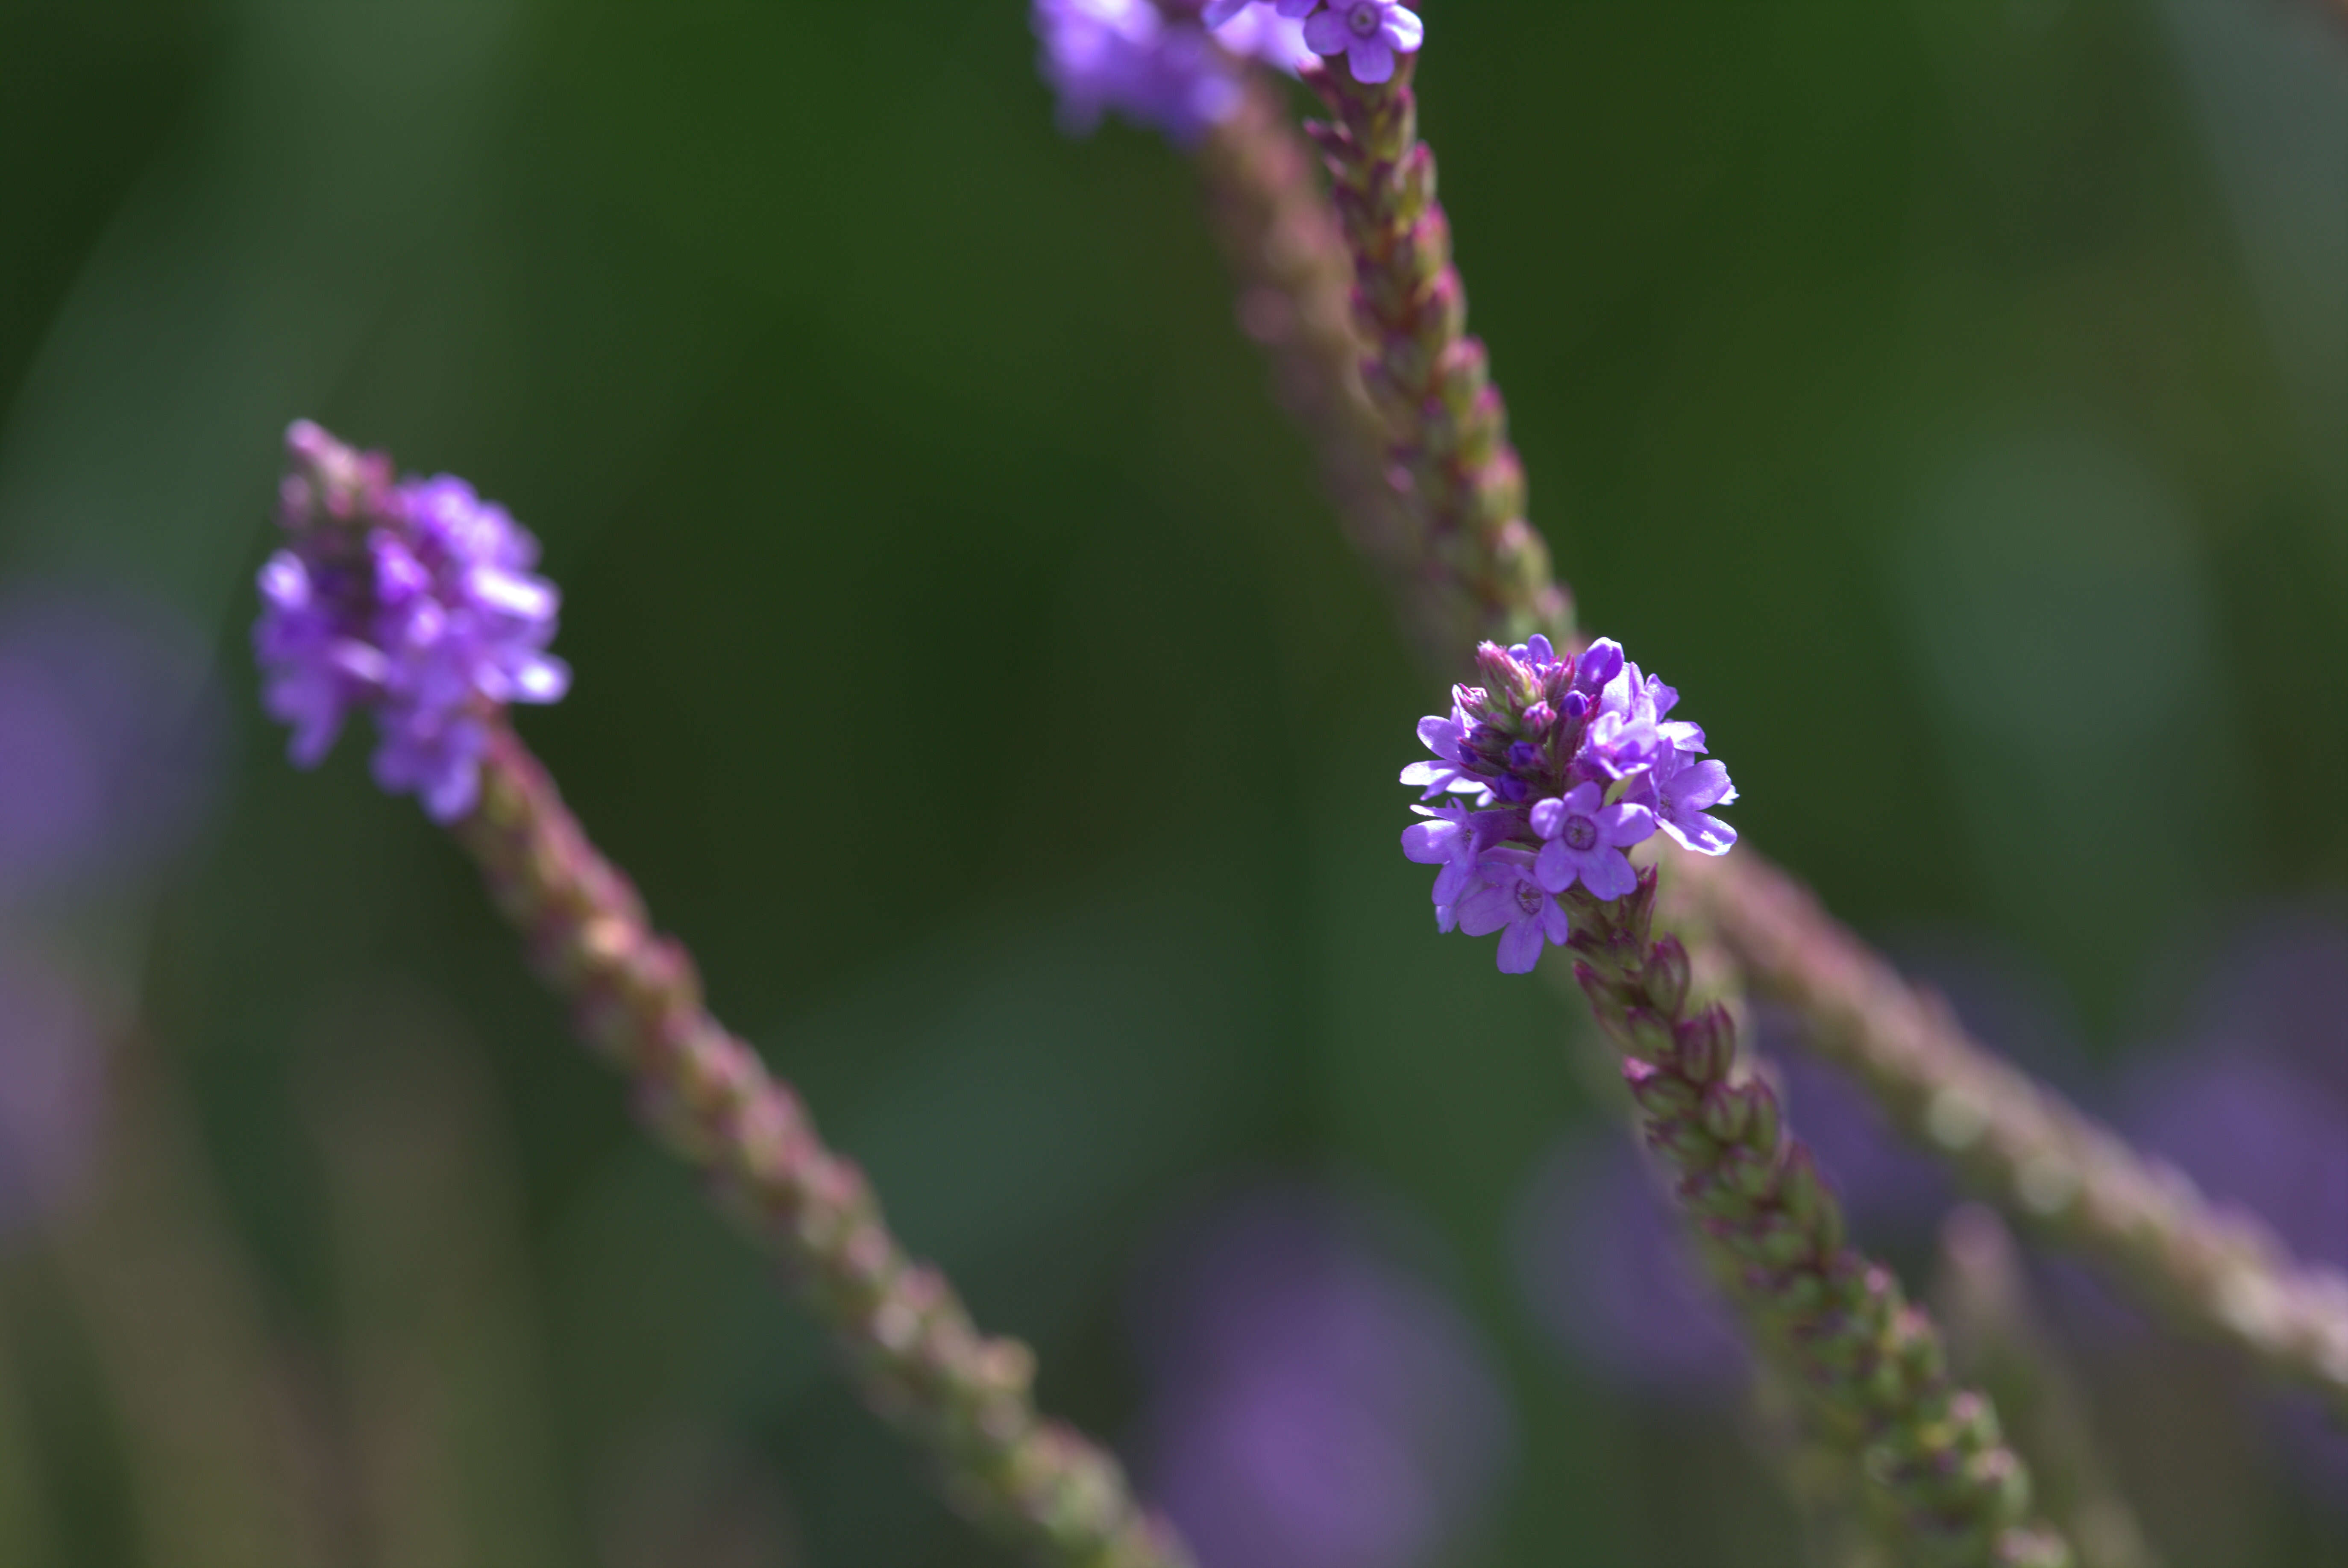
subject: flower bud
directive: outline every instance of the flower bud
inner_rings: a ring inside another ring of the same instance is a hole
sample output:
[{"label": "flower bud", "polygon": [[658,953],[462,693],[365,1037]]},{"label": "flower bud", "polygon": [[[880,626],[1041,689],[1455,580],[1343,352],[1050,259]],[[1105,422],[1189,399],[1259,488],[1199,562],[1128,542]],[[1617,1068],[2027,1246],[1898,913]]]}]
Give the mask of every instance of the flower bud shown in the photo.
[{"label": "flower bud", "polygon": [[1644,969],[1644,978],[1650,1004],[1667,1016],[1677,1018],[1684,1007],[1691,981],[1691,962],[1685,948],[1676,936],[1667,933],[1652,945]]}]

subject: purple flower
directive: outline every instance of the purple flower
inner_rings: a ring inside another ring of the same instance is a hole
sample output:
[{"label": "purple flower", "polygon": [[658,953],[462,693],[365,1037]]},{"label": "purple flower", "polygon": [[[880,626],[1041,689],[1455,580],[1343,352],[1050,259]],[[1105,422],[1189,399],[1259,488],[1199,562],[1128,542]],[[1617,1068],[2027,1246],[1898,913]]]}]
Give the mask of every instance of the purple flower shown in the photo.
[{"label": "purple flower", "polygon": [[1420,789],[1423,802],[1447,793],[1467,797],[1466,802],[1415,810],[1432,820],[1413,825],[1403,837],[1408,859],[1446,867],[1433,890],[1439,930],[1461,929],[1478,934],[1505,929],[1500,968],[1517,974],[1533,967],[1554,902],[1521,891],[1526,865],[1541,895],[1561,894],[1578,883],[1601,901],[1624,897],[1637,890],[1638,875],[1622,851],[1664,827],[1684,845],[1711,855],[1726,852],[1736,834],[1706,810],[1735,798],[1723,765],[1694,758],[1705,741],[1698,726],[1671,717],[1679,693],[1626,660],[1619,645],[1601,639],[1576,656],[1535,635],[1509,648],[1486,642],[1476,650],[1478,686],[1455,686],[1450,715],[1421,719],[1417,737],[1434,757],[1404,769],[1401,782]]},{"label": "purple flower", "polygon": [[1591,766],[1609,779],[1619,779],[1658,767],[1671,750],[1702,752],[1706,745],[1701,727],[1684,721],[1669,721],[1665,717],[1678,702],[1678,693],[1657,677],[1644,675],[1635,663],[1623,662],[1602,686],[1584,745],[1584,756]]},{"label": "purple flower", "polygon": [[1456,906],[1462,896],[1477,888],[1482,850],[1488,846],[1497,814],[1473,812],[1464,806],[1447,805],[1433,808],[1416,806],[1413,810],[1434,820],[1415,824],[1403,831],[1402,841],[1406,857],[1418,863],[1444,865],[1432,891],[1439,931],[1447,932],[1454,928]]},{"label": "purple flower", "polygon": [[1414,52],[1423,44],[1424,25],[1416,14],[1392,0],[1337,0],[1328,8],[1313,13],[1305,23],[1304,40],[1323,56],[1345,55],[1356,81],[1365,84],[1384,83],[1394,75],[1395,52]]},{"label": "purple flower", "polygon": [[1654,813],[1660,826],[1684,847],[1706,855],[1725,855],[1736,841],[1735,829],[1707,813],[1710,807],[1732,803],[1738,795],[1722,761],[1709,758],[1699,760],[1687,751],[1669,748],[1661,754],[1652,774],[1655,799]]},{"label": "purple flower", "polygon": [[1253,57],[1292,71],[1309,57],[1297,24],[1217,5],[1201,18],[1174,14],[1148,0],[1034,0],[1030,18],[1042,46],[1041,69],[1059,98],[1061,123],[1072,134],[1087,134],[1111,111],[1161,132],[1185,147],[1235,111],[1241,98],[1240,62]]},{"label": "purple flower", "polygon": [[312,767],[330,750],[349,712],[364,707],[375,714],[379,739],[372,769],[386,789],[417,794],[435,820],[450,821],[472,809],[488,712],[510,702],[551,703],[566,693],[571,672],[545,649],[554,634],[560,595],[535,573],[537,543],[502,508],[482,500],[465,481],[448,476],[392,485],[386,460],[345,448],[315,426],[302,421],[287,434],[294,470],[284,483],[281,521],[294,542],[265,563],[259,579],[263,610],[254,631],[269,712],[293,727],[290,753],[297,766]]},{"label": "purple flower", "polygon": [[1472,758],[1462,749],[1472,725],[1457,700],[1449,718],[1430,715],[1420,720],[1417,732],[1421,741],[1437,759],[1411,764],[1401,771],[1399,782],[1423,787],[1422,800],[1445,793],[1481,792],[1488,788],[1486,781],[1469,772]]},{"label": "purple flower", "polygon": [[35,580],[20,582],[0,599],[0,905],[41,890],[73,888],[149,868],[183,842],[215,795],[221,726],[205,637],[168,605],[101,581]]},{"label": "purple flower", "polygon": [[1458,929],[1472,937],[1503,932],[1495,960],[1501,973],[1530,973],[1538,963],[1544,942],[1564,944],[1571,934],[1567,914],[1534,874],[1533,857],[1524,851],[1500,849],[1486,854],[1478,870],[1483,883],[1456,904]]},{"label": "purple flower", "polygon": [[1563,892],[1578,881],[1595,897],[1610,901],[1635,891],[1638,877],[1622,850],[1644,841],[1655,831],[1655,815],[1646,808],[1622,800],[1607,806],[1596,783],[1582,783],[1560,798],[1539,801],[1529,812],[1530,828],[1545,841],[1535,864],[1540,885],[1552,892]]}]

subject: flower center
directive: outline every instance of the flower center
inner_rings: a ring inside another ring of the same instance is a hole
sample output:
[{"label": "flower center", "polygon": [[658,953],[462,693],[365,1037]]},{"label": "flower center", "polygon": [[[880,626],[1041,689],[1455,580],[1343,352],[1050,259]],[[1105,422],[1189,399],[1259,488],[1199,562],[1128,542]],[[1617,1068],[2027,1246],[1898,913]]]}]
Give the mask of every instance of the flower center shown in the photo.
[{"label": "flower center", "polygon": [[1599,834],[1593,820],[1587,816],[1576,815],[1568,818],[1561,833],[1562,839],[1569,848],[1576,851],[1587,851],[1597,844]]},{"label": "flower center", "polygon": [[1514,897],[1526,915],[1538,914],[1541,909],[1543,895],[1540,888],[1531,882],[1519,882]]},{"label": "flower center", "polygon": [[1358,36],[1366,38],[1377,32],[1380,25],[1379,7],[1369,0],[1364,0],[1353,8],[1347,20],[1352,31]]}]

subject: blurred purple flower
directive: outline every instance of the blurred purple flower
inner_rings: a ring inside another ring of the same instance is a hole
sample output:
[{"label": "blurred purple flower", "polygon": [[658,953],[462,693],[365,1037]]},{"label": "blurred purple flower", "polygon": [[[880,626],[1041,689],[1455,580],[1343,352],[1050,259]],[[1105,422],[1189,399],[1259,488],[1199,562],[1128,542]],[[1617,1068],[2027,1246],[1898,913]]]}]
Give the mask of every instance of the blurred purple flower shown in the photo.
[{"label": "blurred purple flower", "polygon": [[292,470],[283,487],[281,521],[292,542],[271,557],[259,575],[263,611],[253,631],[269,712],[292,727],[291,758],[312,767],[331,748],[349,711],[369,707],[377,720],[375,778],[387,790],[416,793],[435,820],[448,823],[470,810],[476,795],[484,707],[513,702],[551,703],[569,689],[569,667],[544,650],[554,634],[560,595],[536,573],[537,542],[503,510],[450,475],[392,485],[387,459],[345,447],[315,425],[301,420],[286,433]]},{"label": "blurred purple flower", "polygon": [[0,608],[0,902],[45,888],[136,870],[177,848],[200,820],[217,789],[221,723],[218,696],[208,682],[209,655],[201,637],[168,607],[118,590],[46,583],[19,586]]},{"label": "blurred purple flower", "polygon": [[1042,46],[1040,69],[1058,97],[1061,124],[1071,134],[1089,134],[1111,111],[1162,133],[1179,145],[1193,145],[1208,129],[1228,118],[1241,103],[1241,66],[1251,57],[1292,72],[1313,54],[1303,45],[1300,23],[1258,10],[1219,13],[1210,21],[1148,0],[1033,0],[1030,21]]},{"label": "blurred purple flower", "polygon": [[1517,1202],[1512,1245],[1518,1279],[1531,1316],[1570,1358],[1605,1381],[1675,1398],[1707,1399],[1734,1396],[1743,1386],[1750,1362],[1729,1307],[1704,1276],[1672,1202],[1628,1138],[1610,1131],[1579,1134],[1554,1147]]},{"label": "blurred purple flower", "polygon": [[1363,1216],[1330,1195],[1311,1190],[1276,1189],[1225,1205],[1175,1245],[1146,1279],[1140,1313],[1151,1390],[1145,1429],[1151,1491],[1192,1543],[1204,1568],[1412,1568],[1433,1561],[1474,1524],[1505,1463],[1510,1442],[1507,1405],[1470,1325],[1439,1292],[1364,1242]]},{"label": "blurred purple flower", "polygon": [[1791,1025],[1765,1009],[1758,1034],[1781,1085],[1786,1115],[1844,1205],[1849,1221],[1862,1242],[1874,1246],[1930,1233],[1939,1218],[1954,1202],[1955,1190],[1944,1166],[1905,1139],[1890,1123],[1874,1097],[1848,1076],[1792,1045],[1772,1049],[1772,1041],[1787,1041]]},{"label": "blurred purple flower", "polygon": [[[2172,1163],[2211,1198],[2251,1213],[2302,1257],[2348,1268],[2348,928],[2324,915],[2293,910],[2255,920],[2220,948],[2188,1014],[2187,1043],[2129,1071],[2116,1096],[2115,1120],[2133,1140]],[[2295,1472],[2331,1502],[2348,1506],[2348,1434],[2306,1399],[2261,1393],[2260,1413]],[[2065,1304],[2096,1333],[2108,1331],[2111,1314],[2096,1294],[2073,1291]],[[2131,1314],[2126,1316],[2156,1355],[2159,1341]]]},{"label": "blurred purple flower", "polygon": [[2260,1050],[2230,1046],[2193,1048],[2137,1068],[2123,1086],[2119,1124],[2137,1142],[2172,1161],[2212,1198],[2238,1205],[2259,1217],[2301,1254],[2348,1266],[2348,1108],[2321,1080],[2292,1063]]}]

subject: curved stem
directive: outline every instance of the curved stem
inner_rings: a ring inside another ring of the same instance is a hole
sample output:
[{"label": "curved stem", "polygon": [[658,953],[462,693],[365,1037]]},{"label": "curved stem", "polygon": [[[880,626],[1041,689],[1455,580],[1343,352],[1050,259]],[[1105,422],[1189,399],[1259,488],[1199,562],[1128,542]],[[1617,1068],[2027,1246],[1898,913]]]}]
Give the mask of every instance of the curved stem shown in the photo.
[{"label": "curved stem", "polygon": [[[1700,951],[1718,942],[1749,967],[1756,989],[1801,1014],[1811,1025],[1810,1045],[1867,1083],[1914,1137],[1966,1169],[2003,1209],[2046,1238],[2105,1260],[2123,1281],[2165,1307],[2182,1326],[2242,1347],[2271,1372],[2348,1404],[2348,1274],[2303,1264],[2257,1222],[2216,1210],[2178,1172],[2146,1157],[1969,1037],[1945,1011],[1919,995],[1783,872],[1743,845],[1724,861],[1678,856],[1682,873],[1665,883],[1675,910],[1718,934],[1688,934]],[[1430,644],[1456,630],[1426,610],[1468,581],[1455,556],[1429,544],[1420,560],[1399,568],[1420,590],[1402,595],[1398,607],[1416,637]],[[1225,210],[1245,210],[1247,199],[1217,189],[1263,170],[1287,170],[1293,160],[1262,149],[1206,162],[1210,189]],[[1300,319],[1332,311],[1334,269],[1324,266],[1287,273],[1285,286],[1314,292],[1292,304]],[[1300,337],[1275,347],[1275,355],[1319,354],[1338,376],[1354,348],[1322,337]],[[1284,123],[1260,118],[1234,119],[1231,135],[1295,147],[1299,134]],[[1354,111],[1391,142],[1400,108]],[[1322,74],[1324,93],[1370,94],[1331,71]],[[1290,183],[1278,195],[1284,203],[1328,200]],[[1321,144],[1342,161],[1353,141],[1324,132]],[[1325,427],[1312,430],[1326,451],[1345,431]],[[1391,247],[1362,264],[1393,266],[1399,253]],[[1424,207],[1433,209],[1430,170]],[[1406,72],[1391,91],[1405,97]]]},{"label": "curved stem", "polygon": [[1464,604],[1469,624],[1448,630],[1455,648],[1488,637],[1507,645],[1540,631],[1561,645],[1573,638],[1571,602],[1551,571],[1547,544],[1525,519],[1525,472],[1507,433],[1506,408],[1482,343],[1466,333],[1466,291],[1451,257],[1448,220],[1437,199],[1434,155],[1416,137],[1415,98],[1409,87],[1417,57],[1402,56],[1390,82],[1364,87],[1341,67],[1325,67],[1308,74],[1335,119],[1307,128],[1326,156],[1334,206],[1352,258],[1354,312],[1362,344],[1361,383],[1385,426],[1389,468],[1397,493],[1419,523],[1425,575]]},{"label": "curved stem", "polygon": [[1768,1083],[1739,1068],[1735,1017],[1722,1004],[1697,1005],[1690,954],[1676,936],[1652,934],[1657,873],[1647,870],[1633,895],[1601,903],[1578,889],[1560,900],[1571,920],[1575,973],[1601,1026],[1627,1054],[1622,1074],[1642,1113],[1645,1140],[1678,1177],[1676,1191],[1764,1349],[1793,1374],[1818,1423],[1836,1445],[1856,1454],[1862,1477],[1915,1563],[2057,1568],[2074,1562],[2066,1542],[2033,1512],[2028,1470],[2004,1439],[1990,1399],[1952,1377],[1940,1333],[1921,1306],[1906,1301],[1895,1274],[1849,1244],[1842,1205],[1791,1130]]},{"label": "curved stem", "polygon": [[2178,1171],[2144,1157],[2117,1135],[1968,1037],[1945,1006],[1911,986],[1784,872],[1744,851],[1718,861],[1681,855],[1666,892],[1674,905],[1708,927],[1741,964],[1756,990],[1792,1007],[1807,1022],[1810,1047],[1864,1082],[1910,1135],[1958,1166],[2001,1207],[2044,1236],[2096,1255],[2186,1327],[2235,1344],[2272,1371],[2348,1404],[2348,1274],[2299,1263],[2269,1230],[2247,1215],[2213,1207]]},{"label": "curved stem", "polygon": [[1040,1563],[1077,1568],[1187,1568],[1190,1559],[1169,1528],[1139,1509],[1115,1459],[1069,1428],[1040,1418],[1032,1398],[1033,1355],[1018,1341],[983,1336],[941,1273],[911,1258],[888,1228],[876,1198],[857,1167],[824,1146],[797,1095],[769,1075],[757,1053],[708,1014],[693,962],[680,944],[654,933],[630,882],[592,847],[547,774],[499,713],[489,719],[479,806],[452,830],[479,864],[496,903],[521,934],[541,978],[572,1004],[579,1030],[630,1080],[647,1124],[672,1150],[707,1177],[723,1202],[785,1262],[806,1305],[834,1333],[870,1405],[935,1460],[948,1501]]}]

